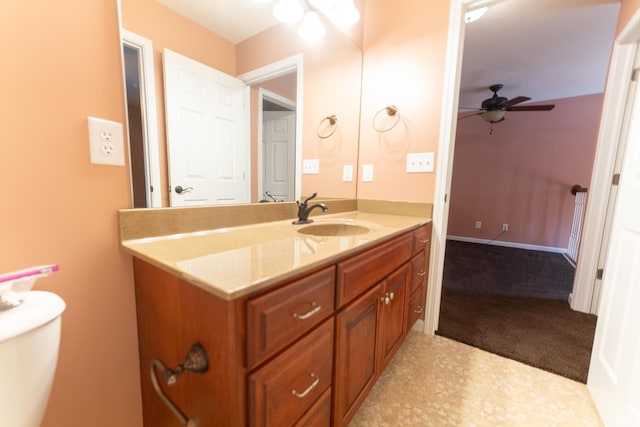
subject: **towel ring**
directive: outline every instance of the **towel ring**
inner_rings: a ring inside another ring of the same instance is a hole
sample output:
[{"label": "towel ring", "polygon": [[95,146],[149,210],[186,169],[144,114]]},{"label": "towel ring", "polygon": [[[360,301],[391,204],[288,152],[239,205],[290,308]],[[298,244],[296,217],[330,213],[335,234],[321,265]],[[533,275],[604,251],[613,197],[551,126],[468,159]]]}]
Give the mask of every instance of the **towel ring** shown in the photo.
[{"label": "towel ring", "polygon": [[[392,129],[399,123],[400,117],[396,106],[391,105],[381,109],[374,115],[373,120],[373,128],[378,132],[382,133],[390,131]],[[386,111],[387,115],[391,117],[396,116],[395,122],[389,127],[385,129],[381,129],[376,126],[376,121],[378,117],[383,111]]]},{"label": "towel ring", "polygon": [[[322,139],[326,139],[332,136],[335,132],[337,128],[336,123],[337,123],[337,119],[336,115],[330,115],[321,120],[319,124],[316,132],[318,137]],[[327,127],[328,128],[332,126],[333,126],[333,130],[327,135],[321,135],[320,130],[320,129],[324,122],[325,122],[328,121],[329,123]]]}]

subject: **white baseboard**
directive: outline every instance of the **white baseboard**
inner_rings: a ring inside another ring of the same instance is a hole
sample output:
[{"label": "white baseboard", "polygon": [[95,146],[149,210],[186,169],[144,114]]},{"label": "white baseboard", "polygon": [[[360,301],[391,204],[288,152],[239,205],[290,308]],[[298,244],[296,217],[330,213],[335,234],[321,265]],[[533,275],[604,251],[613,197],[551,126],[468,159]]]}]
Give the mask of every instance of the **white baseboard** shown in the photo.
[{"label": "white baseboard", "polygon": [[448,235],[447,239],[451,240],[475,243],[509,247],[531,250],[551,252],[564,254],[567,252],[567,248],[562,248],[545,246],[525,244],[521,243],[502,241],[498,241],[496,240],[490,241],[486,239],[479,239],[475,238],[458,236],[454,236]]}]

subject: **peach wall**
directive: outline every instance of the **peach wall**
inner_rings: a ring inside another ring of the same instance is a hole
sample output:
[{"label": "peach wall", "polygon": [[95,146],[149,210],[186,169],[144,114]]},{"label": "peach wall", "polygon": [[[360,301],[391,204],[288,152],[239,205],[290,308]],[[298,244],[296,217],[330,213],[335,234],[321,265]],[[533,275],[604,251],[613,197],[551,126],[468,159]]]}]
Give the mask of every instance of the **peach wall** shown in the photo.
[{"label": "peach wall", "polygon": [[[442,86],[448,29],[449,1],[427,2],[420,0],[405,0],[398,2],[371,0],[366,3],[365,14],[363,84],[359,162],[361,175],[363,164],[374,164],[374,182],[364,183],[359,176],[358,197],[366,199],[382,199],[425,202],[433,202],[436,173],[406,174],[406,153],[437,151],[441,110]],[[401,119],[397,126],[387,133],[379,133],[374,130],[372,122],[376,112],[388,105],[397,105]]]},{"label": "peach wall", "polygon": [[122,8],[122,27],[153,41],[157,102],[158,137],[159,142],[162,206],[169,206],[168,180],[165,121],[163,67],[162,52],[166,48],[181,54],[232,76],[236,75],[235,60],[235,45],[225,39],[153,0],[121,0]]},{"label": "peach wall", "polygon": [[[303,52],[304,56],[302,154],[303,159],[314,158],[320,160],[320,175],[302,175],[302,194],[308,194],[315,191],[323,197],[341,197],[352,198],[356,196],[356,180],[349,182],[342,182],[342,167],[346,164],[357,165],[358,155],[361,60],[362,56],[360,49],[341,33],[329,31],[322,43],[310,44],[303,42],[291,28],[284,25],[279,25],[237,44],[237,70],[239,74],[256,69],[273,62]],[[320,122],[325,117],[333,114],[338,117],[338,129],[332,137],[322,140],[315,134]],[[277,51],[272,48],[277,43]]]},{"label": "peach wall", "polygon": [[[489,135],[490,125],[479,117],[466,118],[458,122],[450,200],[448,235],[490,240],[499,234],[503,223],[509,224],[509,231],[498,240],[504,241],[561,248],[567,248],[572,223],[575,197],[569,193],[573,184],[589,185],[602,105],[602,93],[552,101],[556,106],[554,110],[547,112],[508,112],[505,121],[494,125],[493,135]],[[478,231],[474,226],[477,220],[482,221],[482,228]]]},{"label": "peach wall", "polygon": [[619,15],[616,33],[617,36],[627,24],[637,11],[640,10],[640,0],[622,0]]},{"label": "peach wall", "polygon": [[0,20],[0,46],[4,65],[0,82],[0,127],[3,133],[0,148],[0,180],[5,188],[3,207],[0,211],[1,256],[0,271],[7,272],[39,264],[58,263],[60,272],[38,281],[35,288],[58,293],[68,306],[62,317],[62,336],[57,372],[43,426],[139,427],[142,422],[133,280],[130,258],[119,249],[116,210],[131,206],[128,167],[92,165],[89,159],[87,116],[94,116],[124,123],[125,114],[116,2],[112,0],[64,0],[59,2],[11,2],[4,5]]}]

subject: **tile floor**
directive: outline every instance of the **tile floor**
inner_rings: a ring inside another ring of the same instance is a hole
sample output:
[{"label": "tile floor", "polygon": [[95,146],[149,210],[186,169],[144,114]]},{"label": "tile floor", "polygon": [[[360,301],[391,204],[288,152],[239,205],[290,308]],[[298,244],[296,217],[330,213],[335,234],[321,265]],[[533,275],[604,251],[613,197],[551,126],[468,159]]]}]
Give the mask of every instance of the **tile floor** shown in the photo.
[{"label": "tile floor", "polygon": [[519,426],[578,426],[582,427],[603,426],[585,385],[575,381],[438,336],[430,336],[411,330],[405,342],[389,365],[352,421],[350,426],[382,427],[411,426],[471,426],[476,427]]}]

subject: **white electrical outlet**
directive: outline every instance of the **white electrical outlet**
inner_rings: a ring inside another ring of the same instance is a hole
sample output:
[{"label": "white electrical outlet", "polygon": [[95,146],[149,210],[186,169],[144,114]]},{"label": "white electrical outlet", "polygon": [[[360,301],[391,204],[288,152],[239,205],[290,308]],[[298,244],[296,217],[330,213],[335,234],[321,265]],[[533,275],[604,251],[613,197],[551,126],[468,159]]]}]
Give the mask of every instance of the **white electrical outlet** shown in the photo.
[{"label": "white electrical outlet", "polygon": [[343,181],[346,182],[352,182],[353,178],[353,165],[344,165],[343,170]]},{"label": "white electrical outlet", "polygon": [[506,232],[507,230],[508,232],[509,225],[507,224],[502,224],[502,231]]},{"label": "white electrical outlet", "polygon": [[411,153],[407,154],[406,172],[411,173],[417,173],[434,172],[434,152],[425,152],[423,153]]},{"label": "white electrical outlet", "polygon": [[90,163],[121,166],[125,165],[123,130],[123,124],[93,117],[88,117],[88,125],[90,149]]},{"label": "white electrical outlet", "polygon": [[302,173],[305,174],[319,174],[319,159],[304,159],[303,162],[303,168]]},{"label": "white electrical outlet", "polygon": [[373,177],[374,168],[373,170],[373,164],[366,164],[364,165],[363,166],[363,182],[373,182],[374,178]]},{"label": "white electrical outlet", "polygon": [[482,222],[480,221],[476,221],[475,224],[475,228],[477,229],[481,229],[482,225]]}]

